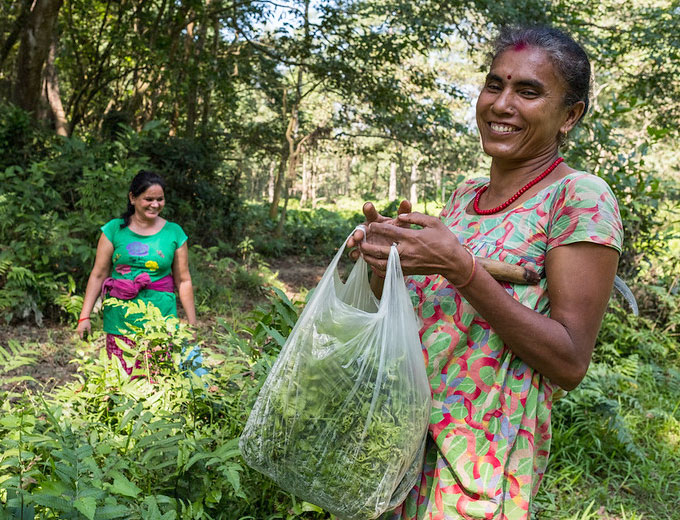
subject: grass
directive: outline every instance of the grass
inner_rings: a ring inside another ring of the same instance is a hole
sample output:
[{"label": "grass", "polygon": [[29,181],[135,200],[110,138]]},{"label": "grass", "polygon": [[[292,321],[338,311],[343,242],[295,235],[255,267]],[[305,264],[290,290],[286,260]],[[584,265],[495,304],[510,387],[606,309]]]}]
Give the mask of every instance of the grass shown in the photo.
[{"label": "grass", "polygon": [[[605,320],[591,369],[583,384],[553,405],[553,443],[549,465],[535,504],[535,520],[680,520],[680,347],[678,343],[677,283],[676,288],[663,286],[643,302],[643,313],[654,318],[635,318],[614,307]],[[266,330],[281,320],[275,307],[265,306],[272,288],[283,288],[254,239],[249,241],[244,238],[237,248],[191,248],[191,263],[199,315],[203,318],[199,334],[207,347],[224,345],[230,340],[237,349],[252,350],[246,329],[265,343]],[[61,378],[56,372],[72,366],[71,361],[81,347],[70,326],[56,326],[46,329],[7,327],[0,329],[0,348],[11,338],[36,354],[38,362],[25,369],[36,381],[23,383],[27,392],[35,397],[44,390],[51,393],[72,377],[68,369]],[[334,202],[339,208],[339,216],[328,217],[328,208],[295,217],[291,233],[318,219],[305,238],[310,244],[325,237],[325,247],[337,248],[336,238],[353,225],[346,220],[360,218],[360,201],[345,199]],[[322,518],[303,509],[309,507],[291,500],[289,518]],[[328,251],[319,246],[305,251],[330,258]],[[243,485],[261,485],[261,480],[244,477]],[[333,233],[322,234],[327,216]],[[430,203],[427,211],[433,215],[440,210]],[[94,346],[101,348],[101,336],[95,335]],[[389,207],[388,201],[378,201],[376,207]],[[256,385],[259,381],[251,376],[249,384]],[[267,501],[263,496],[260,507],[267,507]],[[305,212],[291,205],[292,212]],[[259,314],[249,313],[260,305]],[[423,212],[425,206],[419,205],[415,209]]]}]

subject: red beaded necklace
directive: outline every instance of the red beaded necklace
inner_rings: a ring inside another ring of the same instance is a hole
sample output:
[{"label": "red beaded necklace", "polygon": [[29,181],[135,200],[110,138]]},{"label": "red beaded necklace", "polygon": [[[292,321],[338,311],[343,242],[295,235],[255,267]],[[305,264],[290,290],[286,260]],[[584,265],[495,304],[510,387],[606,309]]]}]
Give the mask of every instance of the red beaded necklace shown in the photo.
[{"label": "red beaded necklace", "polygon": [[481,196],[486,190],[488,188],[488,184],[483,186],[478,190],[473,202],[474,209],[477,214],[488,215],[496,213],[508,207],[514,202],[526,191],[541,180],[551,173],[564,159],[559,157],[544,171],[520,189],[505,202],[498,206],[487,210],[484,210],[479,207],[479,203]]}]

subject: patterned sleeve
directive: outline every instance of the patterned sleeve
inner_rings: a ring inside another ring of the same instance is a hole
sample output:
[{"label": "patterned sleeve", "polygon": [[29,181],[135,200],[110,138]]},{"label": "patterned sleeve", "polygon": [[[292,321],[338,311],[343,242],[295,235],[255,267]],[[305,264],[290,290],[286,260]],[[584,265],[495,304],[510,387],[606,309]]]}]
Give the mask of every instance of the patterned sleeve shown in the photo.
[{"label": "patterned sleeve", "polygon": [[589,242],[612,247],[621,253],[623,237],[623,228],[618,206],[615,196],[606,182],[595,175],[584,173],[569,175],[556,192],[550,211],[550,226],[547,246],[548,250],[558,246],[579,242]]}]

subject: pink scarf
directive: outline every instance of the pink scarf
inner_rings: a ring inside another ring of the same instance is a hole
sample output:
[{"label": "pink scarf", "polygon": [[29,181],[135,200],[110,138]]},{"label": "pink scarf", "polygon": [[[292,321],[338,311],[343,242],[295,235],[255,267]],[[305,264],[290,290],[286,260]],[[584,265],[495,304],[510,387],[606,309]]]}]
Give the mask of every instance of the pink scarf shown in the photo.
[{"label": "pink scarf", "polygon": [[146,289],[164,292],[174,292],[174,281],[172,276],[168,275],[154,282],[152,282],[148,273],[141,273],[132,280],[126,279],[115,279],[110,277],[105,280],[102,285],[102,298],[106,297],[107,291],[109,296],[120,299],[127,300],[135,298],[142,289]]}]

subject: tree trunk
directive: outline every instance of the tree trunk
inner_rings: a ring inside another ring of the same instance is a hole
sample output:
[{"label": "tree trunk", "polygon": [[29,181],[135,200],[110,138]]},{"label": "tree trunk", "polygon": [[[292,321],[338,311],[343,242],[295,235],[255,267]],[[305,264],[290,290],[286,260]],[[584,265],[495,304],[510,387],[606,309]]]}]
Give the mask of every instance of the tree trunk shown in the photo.
[{"label": "tree trunk", "polygon": [[269,211],[269,218],[273,220],[278,216],[278,206],[280,201],[285,175],[285,170],[287,162],[287,156],[285,146],[281,152],[281,156],[274,185],[273,195]]},{"label": "tree trunk", "polygon": [[268,202],[271,204],[274,198],[274,189],[276,180],[275,169],[275,161],[271,161],[269,169],[268,186]]},{"label": "tree trunk", "polygon": [[[185,104],[186,123],[185,124],[185,135],[189,137],[193,137],[195,132],[195,124],[197,116],[198,90],[195,76],[189,83],[188,89],[186,93]],[[185,53],[187,68],[194,67],[195,47],[199,44],[194,41],[195,36],[194,32],[195,28],[195,22],[190,22],[187,26],[187,33],[185,36]]]},{"label": "tree trunk", "polygon": [[[284,229],[287,207],[291,188],[297,172],[297,166],[300,156],[303,152],[306,141],[313,135],[309,134],[299,140],[298,139],[300,105],[302,101],[303,69],[298,65],[297,78],[295,89],[296,97],[292,106],[291,113],[287,129],[285,135],[288,146],[288,166],[286,175],[285,190],[285,202],[274,235],[276,237],[281,237]],[[304,5],[304,24],[305,40],[309,41],[309,8],[310,0],[305,0]],[[284,92],[284,109],[286,105],[286,97]]]},{"label": "tree trunk", "polygon": [[289,200],[291,188],[291,182],[290,178],[287,178],[285,183],[284,194],[285,194],[284,203],[274,234],[277,238],[282,236],[287,212],[287,207]]},{"label": "tree trunk", "polygon": [[57,72],[55,67],[56,47],[56,38],[54,38],[51,44],[45,69],[45,92],[54,122],[56,134],[64,137],[68,135],[68,125],[61,98]]},{"label": "tree trunk", "polygon": [[312,165],[311,174],[311,192],[310,194],[312,202],[312,208],[315,209],[317,208],[317,188],[319,177],[319,165],[320,159],[318,154],[316,154]]},{"label": "tree trunk", "polygon": [[418,166],[422,159],[421,157],[418,157],[412,165],[411,170],[409,181],[410,187],[410,200],[412,204],[416,204],[418,201],[418,183],[419,177]]},{"label": "tree trunk", "polygon": [[21,36],[22,32],[27,24],[31,11],[32,0],[22,0],[22,4],[20,12],[9,35],[5,41],[4,41],[0,50],[0,69],[3,66],[12,49]]},{"label": "tree trunk", "polygon": [[210,59],[212,62],[212,72],[207,79],[205,87],[202,94],[203,101],[201,127],[200,131],[202,136],[206,136],[208,131],[210,118],[212,112],[211,108],[212,102],[212,93],[215,86],[215,82],[214,78],[218,75],[218,57],[220,38],[220,22],[219,18],[216,14],[212,22],[213,29],[212,44]]},{"label": "tree trunk", "polygon": [[301,191],[300,206],[303,207],[307,205],[309,199],[310,175],[309,161],[306,156],[303,156],[302,161],[302,184]]},{"label": "tree trunk", "polygon": [[36,114],[42,91],[42,78],[43,68],[47,60],[55,31],[59,10],[63,4],[63,0],[35,0],[22,35],[17,58],[17,69],[16,80],[13,90],[13,100],[18,106],[27,111]]},{"label": "tree trunk", "polygon": [[397,199],[397,162],[390,162],[390,171],[388,191],[388,199],[391,201]]}]

